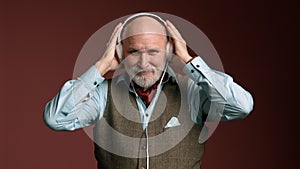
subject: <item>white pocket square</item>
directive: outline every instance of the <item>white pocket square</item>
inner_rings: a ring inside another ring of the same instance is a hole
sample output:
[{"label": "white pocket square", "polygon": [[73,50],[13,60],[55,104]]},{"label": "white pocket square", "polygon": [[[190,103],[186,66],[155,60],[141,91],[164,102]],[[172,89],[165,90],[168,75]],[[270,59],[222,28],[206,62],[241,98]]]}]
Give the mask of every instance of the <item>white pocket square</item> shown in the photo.
[{"label": "white pocket square", "polygon": [[180,123],[177,117],[172,117],[168,122],[164,128],[168,128],[178,126],[180,126]]}]

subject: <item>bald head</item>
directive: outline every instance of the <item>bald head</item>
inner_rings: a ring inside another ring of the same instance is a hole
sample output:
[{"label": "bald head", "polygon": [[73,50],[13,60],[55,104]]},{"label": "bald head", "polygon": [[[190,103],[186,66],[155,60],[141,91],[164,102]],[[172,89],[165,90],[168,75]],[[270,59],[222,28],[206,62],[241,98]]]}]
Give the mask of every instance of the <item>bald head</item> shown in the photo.
[{"label": "bald head", "polygon": [[134,19],[124,26],[126,27],[123,28],[122,37],[120,38],[125,39],[134,35],[149,34],[158,34],[166,36],[166,29],[164,25],[162,23],[155,19],[151,17],[147,16],[143,16]]}]

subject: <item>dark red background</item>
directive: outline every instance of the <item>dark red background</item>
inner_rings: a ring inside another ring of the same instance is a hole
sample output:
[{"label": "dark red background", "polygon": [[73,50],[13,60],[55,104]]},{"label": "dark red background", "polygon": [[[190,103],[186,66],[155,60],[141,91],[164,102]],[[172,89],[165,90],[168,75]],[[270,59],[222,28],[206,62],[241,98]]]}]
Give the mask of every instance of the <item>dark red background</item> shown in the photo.
[{"label": "dark red background", "polygon": [[231,0],[218,1],[214,0],[198,1],[143,1],[139,0],[121,1],[110,0],[104,1],[30,1],[0,0],[0,29],[1,81],[0,86],[1,90],[0,157],[0,168],[5,169],[96,169],[96,162],[93,156],[93,144],[83,130],[72,132],[56,132],[51,130],[44,125],[42,115],[45,104],[57,93],[64,82],[72,77],[73,68],[77,57],[83,45],[92,34],[105,24],[119,17],[140,11],[155,11],[169,13],[184,18],[199,27],[213,43],[219,54],[226,72],[253,94],[255,102],[255,106],[251,115],[244,120],[231,122],[221,123],[214,134],[207,143],[203,164],[203,169],[263,169],[296,168],[298,143],[295,138],[299,132],[295,131],[298,118],[297,99],[296,90],[294,86],[298,77],[292,73],[296,71],[296,47],[298,47],[296,35],[296,23],[300,20],[296,16],[296,4],[288,1],[254,0],[245,1]]}]

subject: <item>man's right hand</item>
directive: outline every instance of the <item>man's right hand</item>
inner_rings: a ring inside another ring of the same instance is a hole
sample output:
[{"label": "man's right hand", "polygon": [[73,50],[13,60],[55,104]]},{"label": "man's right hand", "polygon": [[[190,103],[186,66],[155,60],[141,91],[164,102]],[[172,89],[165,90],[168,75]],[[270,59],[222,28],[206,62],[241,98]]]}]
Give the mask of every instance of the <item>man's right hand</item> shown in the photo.
[{"label": "man's right hand", "polygon": [[101,76],[103,76],[109,71],[114,70],[118,67],[119,63],[118,59],[115,56],[116,47],[117,43],[117,39],[119,34],[122,29],[122,23],[119,23],[115,28],[107,44],[106,49],[103,55],[100,60],[95,63],[95,66],[99,72]]}]

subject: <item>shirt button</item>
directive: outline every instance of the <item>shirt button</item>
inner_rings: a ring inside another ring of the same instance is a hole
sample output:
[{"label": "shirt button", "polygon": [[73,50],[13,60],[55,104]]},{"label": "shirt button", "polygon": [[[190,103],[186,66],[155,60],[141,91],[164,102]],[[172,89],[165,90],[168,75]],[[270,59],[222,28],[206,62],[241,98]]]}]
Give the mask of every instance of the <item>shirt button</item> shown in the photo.
[{"label": "shirt button", "polygon": [[199,82],[197,82],[197,84],[199,87],[201,83]]},{"label": "shirt button", "polygon": [[194,73],[194,70],[192,68],[191,73]]},{"label": "shirt button", "polygon": [[147,117],[150,115],[147,113],[144,115]]},{"label": "shirt button", "polygon": [[97,85],[97,82],[96,81],[92,84]]},{"label": "shirt button", "polygon": [[199,68],[201,66],[197,64],[196,67]]}]

